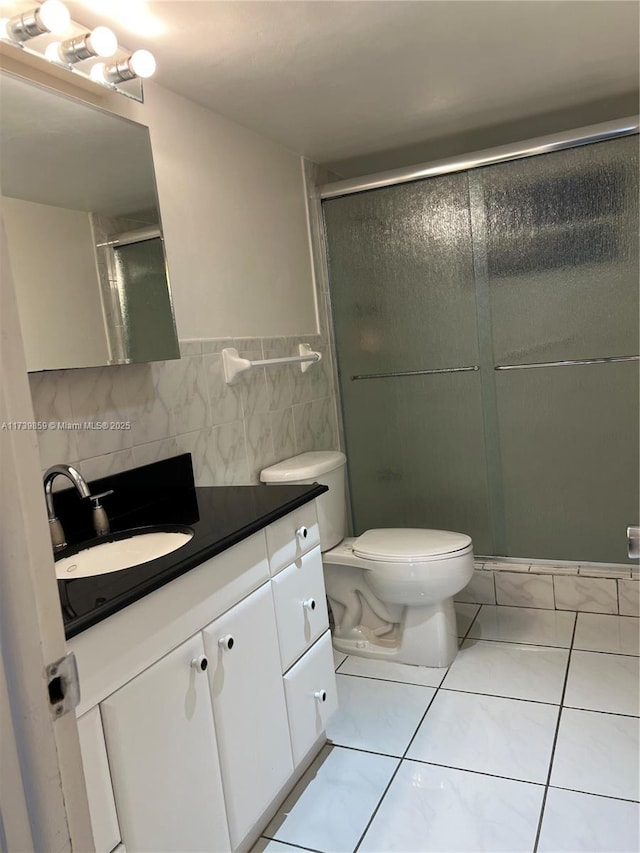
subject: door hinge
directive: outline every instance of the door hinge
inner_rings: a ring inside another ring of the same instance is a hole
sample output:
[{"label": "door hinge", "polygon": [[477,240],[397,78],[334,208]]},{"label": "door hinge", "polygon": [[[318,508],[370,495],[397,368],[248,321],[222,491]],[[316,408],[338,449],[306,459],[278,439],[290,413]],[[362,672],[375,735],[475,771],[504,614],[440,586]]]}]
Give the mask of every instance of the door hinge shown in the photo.
[{"label": "door hinge", "polygon": [[46,667],[47,686],[50,709],[53,718],[57,719],[76,708],[80,700],[80,689],[77,665],[74,653],[70,653]]}]

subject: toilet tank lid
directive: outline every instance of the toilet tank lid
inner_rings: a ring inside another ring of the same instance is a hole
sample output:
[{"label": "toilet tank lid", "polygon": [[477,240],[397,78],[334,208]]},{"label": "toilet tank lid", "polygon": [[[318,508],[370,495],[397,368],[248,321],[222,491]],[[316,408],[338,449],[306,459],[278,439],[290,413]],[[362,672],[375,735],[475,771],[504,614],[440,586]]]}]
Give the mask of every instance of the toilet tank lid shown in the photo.
[{"label": "toilet tank lid", "polygon": [[297,480],[307,480],[336,469],[345,464],[346,458],[342,452],[336,451],[314,451],[304,453],[284,460],[262,470],[260,476],[261,481],[265,483],[276,483],[293,482]]},{"label": "toilet tank lid", "polygon": [[366,531],[353,542],[352,547],[355,554],[366,559],[390,562],[409,562],[457,552],[468,548],[472,542],[471,537],[465,534],[448,531],[428,529],[400,528],[383,528]]}]

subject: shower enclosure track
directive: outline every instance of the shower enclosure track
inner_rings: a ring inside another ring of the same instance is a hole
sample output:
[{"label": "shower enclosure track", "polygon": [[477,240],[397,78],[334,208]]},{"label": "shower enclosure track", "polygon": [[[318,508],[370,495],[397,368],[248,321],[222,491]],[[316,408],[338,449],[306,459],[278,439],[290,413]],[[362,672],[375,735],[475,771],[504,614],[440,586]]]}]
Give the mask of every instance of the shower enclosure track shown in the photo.
[{"label": "shower enclosure track", "polygon": [[572,130],[475,152],[469,154],[356,178],[333,182],[320,187],[320,199],[329,199],[452,173],[469,170],[498,163],[525,158],[639,133],[640,125],[639,116],[631,116],[622,119],[596,124]]}]

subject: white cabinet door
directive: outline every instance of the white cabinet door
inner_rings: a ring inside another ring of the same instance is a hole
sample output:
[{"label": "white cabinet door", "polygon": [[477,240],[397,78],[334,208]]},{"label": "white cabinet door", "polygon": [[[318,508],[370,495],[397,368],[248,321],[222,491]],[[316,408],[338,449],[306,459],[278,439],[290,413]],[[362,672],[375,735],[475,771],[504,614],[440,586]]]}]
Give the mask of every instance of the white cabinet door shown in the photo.
[{"label": "white cabinet door", "polygon": [[120,835],[104,738],[99,708],[97,706],[78,718],[77,722],[88,801],[96,853],[110,853],[119,843]]},{"label": "white cabinet door", "polygon": [[205,651],[209,660],[209,674],[230,835],[233,848],[237,847],[282,787],[293,770],[285,697],[281,673],[274,608],[270,584],[267,583],[214,622],[204,630]]},{"label": "white cabinet door", "polygon": [[191,665],[205,652],[199,634],[184,643],[109,697],[100,705],[122,839],[128,853],[154,852],[219,851],[223,853],[230,850],[207,673]]}]

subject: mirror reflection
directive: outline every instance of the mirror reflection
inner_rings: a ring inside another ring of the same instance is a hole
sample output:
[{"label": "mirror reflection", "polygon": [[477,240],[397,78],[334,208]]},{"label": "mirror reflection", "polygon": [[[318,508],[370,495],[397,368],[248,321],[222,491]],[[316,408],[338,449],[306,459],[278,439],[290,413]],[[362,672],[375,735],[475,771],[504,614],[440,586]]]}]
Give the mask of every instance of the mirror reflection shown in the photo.
[{"label": "mirror reflection", "polygon": [[0,206],[7,235],[9,254],[29,371],[96,366],[178,358],[179,354],[163,241],[148,128],[3,72],[0,76],[2,119],[0,127]]}]

